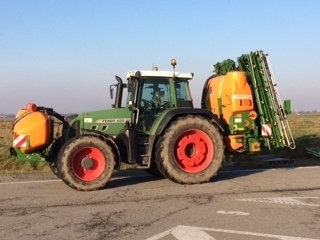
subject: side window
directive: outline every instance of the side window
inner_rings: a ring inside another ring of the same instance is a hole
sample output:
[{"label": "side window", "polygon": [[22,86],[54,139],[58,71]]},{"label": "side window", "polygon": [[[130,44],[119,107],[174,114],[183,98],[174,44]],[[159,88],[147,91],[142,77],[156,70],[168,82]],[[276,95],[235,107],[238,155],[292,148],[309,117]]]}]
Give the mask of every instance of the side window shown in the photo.
[{"label": "side window", "polygon": [[170,91],[168,82],[164,83],[158,83],[154,89],[153,97],[153,101],[160,102],[170,102]]},{"label": "side window", "polygon": [[150,101],[152,100],[153,92],[153,85],[154,84],[145,82],[143,86],[142,93],[141,97],[142,97],[143,100]]},{"label": "side window", "polygon": [[188,83],[187,81],[177,81],[175,84],[177,96],[178,101],[190,101],[192,100],[191,97],[189,90]]}]

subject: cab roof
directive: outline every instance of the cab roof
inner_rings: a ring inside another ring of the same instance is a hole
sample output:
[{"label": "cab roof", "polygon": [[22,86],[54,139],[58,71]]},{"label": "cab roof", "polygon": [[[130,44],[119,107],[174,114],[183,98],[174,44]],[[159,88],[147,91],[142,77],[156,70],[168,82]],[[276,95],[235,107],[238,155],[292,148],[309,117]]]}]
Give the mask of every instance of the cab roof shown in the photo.
[{"label": "cab roof", "polygon": [[[140,71],[140,76],[143,77],[172,77],[173,75],[173,71],[160,71],[149,70],[145,71]],[[193,73],[186,73],[176,72],[174,73],[176,78],[180,78],[187,79],[191,80],[193,77]],[[137,71],[138,70],[135,70],[127,72],[126,77],[127,79],[134,76]]]}]

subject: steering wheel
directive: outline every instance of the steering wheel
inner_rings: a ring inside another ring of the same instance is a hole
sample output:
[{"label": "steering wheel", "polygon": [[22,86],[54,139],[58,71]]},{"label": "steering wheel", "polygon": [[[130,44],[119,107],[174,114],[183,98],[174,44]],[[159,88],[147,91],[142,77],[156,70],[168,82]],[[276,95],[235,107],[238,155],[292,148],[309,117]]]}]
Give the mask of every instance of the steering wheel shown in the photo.
[{"label": "steering wheel", "polygon": [[147,110],[149,110],[153,108],[154,104],[152,101],[144,99],[141,99],[141,100],[143,104],[143,108]]}]

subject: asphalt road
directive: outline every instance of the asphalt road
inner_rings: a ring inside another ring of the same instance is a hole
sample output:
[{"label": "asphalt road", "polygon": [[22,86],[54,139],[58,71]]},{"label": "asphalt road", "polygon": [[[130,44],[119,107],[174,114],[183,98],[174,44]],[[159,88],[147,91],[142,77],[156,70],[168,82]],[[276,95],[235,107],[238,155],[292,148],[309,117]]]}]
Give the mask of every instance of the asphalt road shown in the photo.
[{"label": "asphalt road", "polygon": [[199,185],[179,185],[164,179],[157,179],[147,175],[143,172],[132,174],[115,176],[104,190],[92,192],[78,192],[68,187],[61,181],[51,176],[44,178],[34,177],[31,181],[20,178],[16,179],[0,176],[0,240],[25,239],[84,239],[99,240],[110,239],[187,240],[196,239],[203,240],[216,239],[231,240],[280,239],[285,240],[320,239],[320,167],[309,168],[258,170],[248,170],[221,172],[212,182]]}]

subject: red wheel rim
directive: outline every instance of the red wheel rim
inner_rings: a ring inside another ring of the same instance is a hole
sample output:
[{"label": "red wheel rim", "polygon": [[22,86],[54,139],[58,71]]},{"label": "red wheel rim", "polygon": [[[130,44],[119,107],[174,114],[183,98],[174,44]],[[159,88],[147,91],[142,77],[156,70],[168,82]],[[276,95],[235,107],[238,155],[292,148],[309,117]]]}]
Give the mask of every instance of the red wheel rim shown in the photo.
[{"label": "red wheel rim", "polygon": [[200,130],[195,129],[191,129],[181,134],[175,143],[175,158],[176,162],[181,169],[186,172],[191,173],[198,173],[204,170],[209,166],[213,159],[214,153],[214,146],[212,141],[210,137],[204,132]]},{"label": "red wheel rim", "polygon": [[[72,160],[72,168],[75,175],[80,179],[84,181],[93,181],[99,178],[103,172],[106,166],[106,160],[102,152],[98,149],[94,147],[87,147],[80,149],[74,156]],[[86,161],[90,161],[90,167],[87,168],[83,166],[83,163],[84,159],[89,159]]]}]

